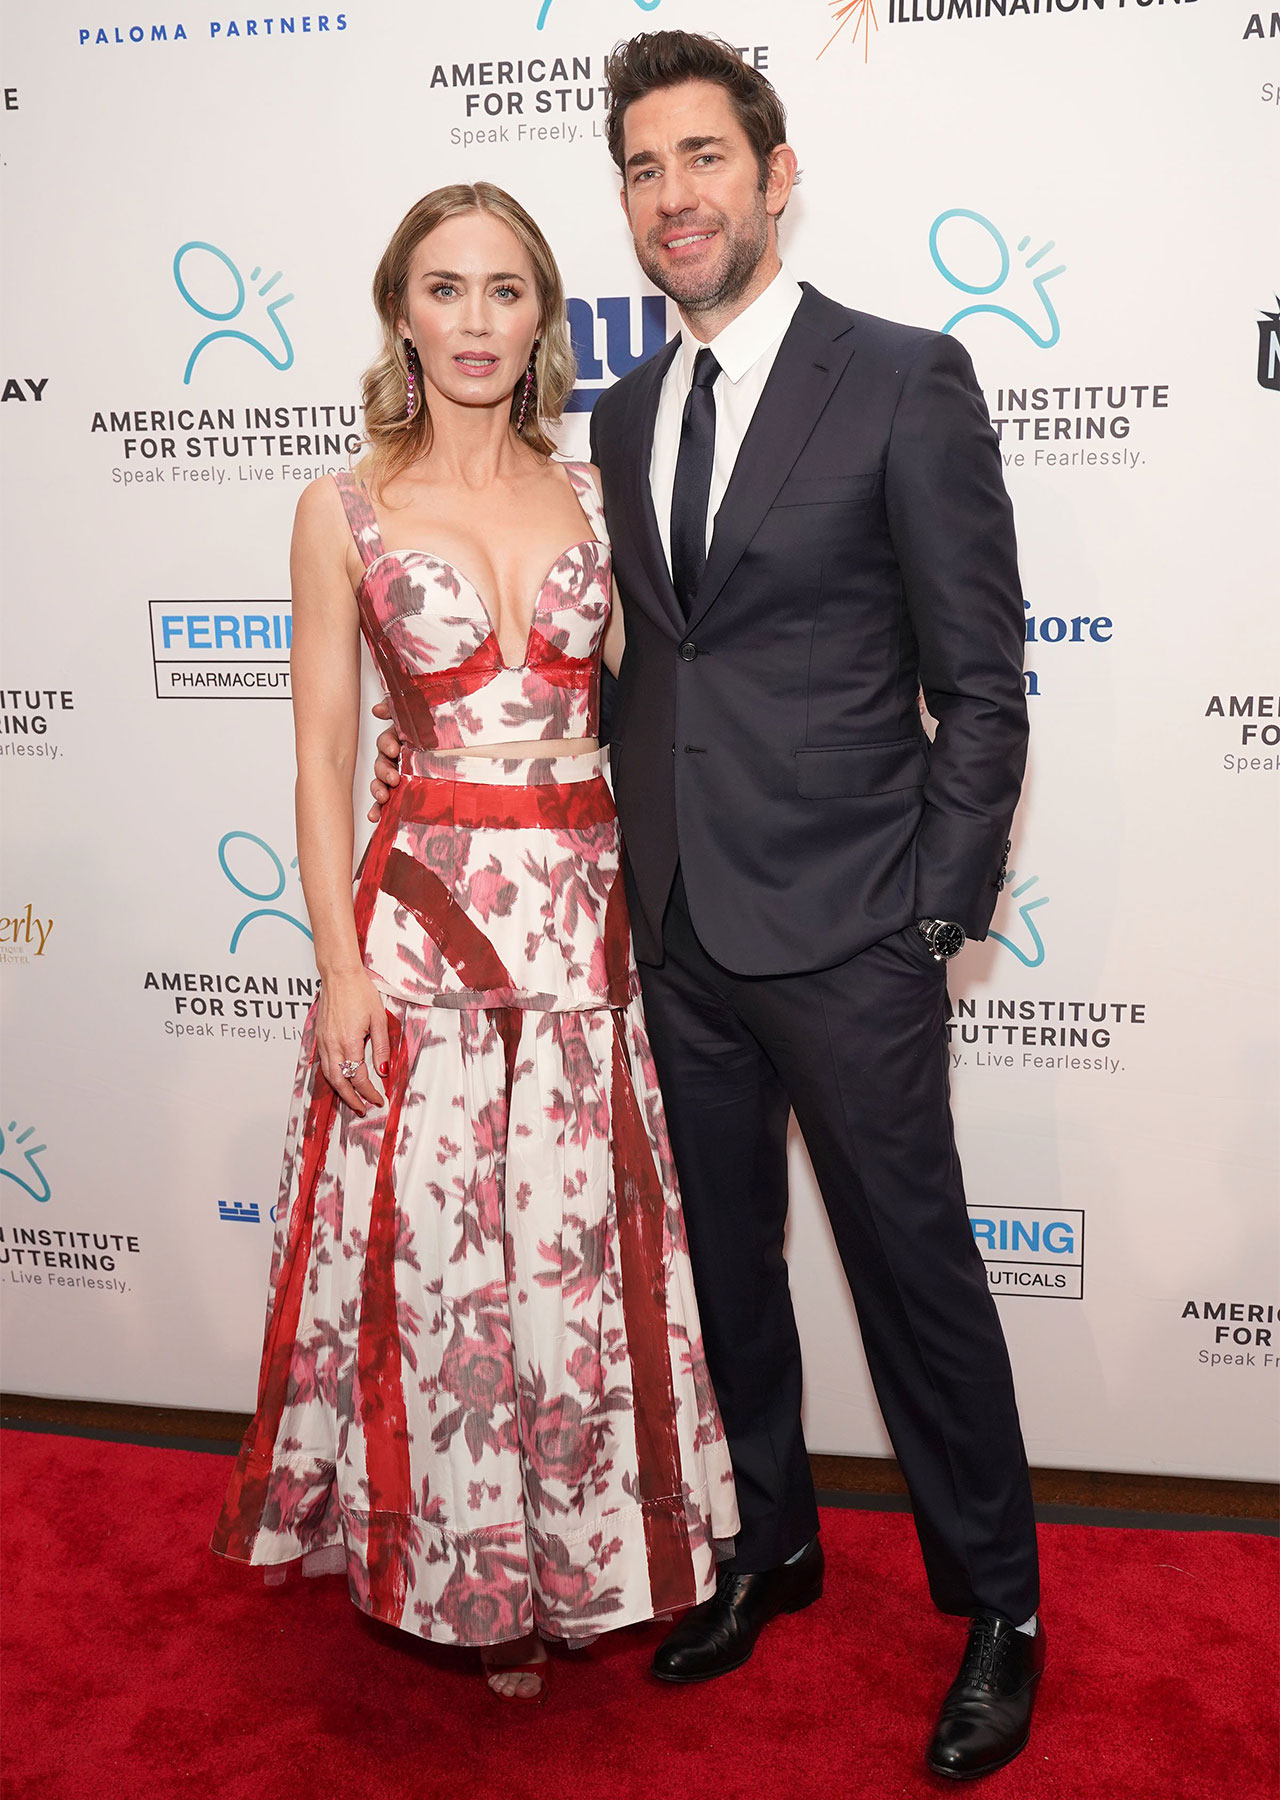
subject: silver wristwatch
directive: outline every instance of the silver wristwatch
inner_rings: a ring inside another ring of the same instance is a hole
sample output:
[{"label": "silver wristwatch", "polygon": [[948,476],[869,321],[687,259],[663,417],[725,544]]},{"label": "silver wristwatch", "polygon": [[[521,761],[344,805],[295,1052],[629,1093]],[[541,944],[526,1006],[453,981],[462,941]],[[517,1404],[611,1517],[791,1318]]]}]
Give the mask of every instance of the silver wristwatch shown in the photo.
[{"label": "silver wristwatch", "polygon": [[916,924],[916,928],[935,960],[941,963],[950,960],[962,949],[966,941],[966,933],[960,925],[952,921],[937,919],[919,919]]}]

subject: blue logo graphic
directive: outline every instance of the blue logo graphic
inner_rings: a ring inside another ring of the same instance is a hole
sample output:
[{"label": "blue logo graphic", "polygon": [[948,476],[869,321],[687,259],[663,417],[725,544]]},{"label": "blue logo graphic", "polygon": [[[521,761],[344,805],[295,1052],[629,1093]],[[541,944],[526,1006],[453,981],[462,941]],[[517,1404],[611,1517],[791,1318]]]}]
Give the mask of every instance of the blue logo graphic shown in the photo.
[{"label": "blue logo graphic", "polygon": [[[219,339],[238,339],[260,353],[278,371],[290,369],[295,358],[292,343],[278,316],[280,309],[294,299],[293,293],[284,294],[264,305],[259,305],[282,278],[279,270],[254,290],[256,298],[250,302],[246,281],[228,254],[206,241],[192,240],[179,247],[172,266],[175,283],[184,300],[202,317],[218,324],[220,328],[205,334],[191,351],[184,374],[184,385],[190,383],[195,364],[202,352]],[[191,290],[192,280],[206,295],[221,282],[218,265],[232,277],[232,302],[224,311],[208,305]],[[231,328],[229,322],[243,319],[243,324],[252,324],[270,339],[273,332],[279,342],[278,349],[239,326]],[[262,272],[260,266],[255,266],[247,281],[256,284]],[[194,260],[195,267],[183,268],[188,259]]]},{"label": "blue logo graphic", "polygon": [[292,619],[289,601],[225,602],[150,601],[149,606],[156,697],[160,699],[288,699],[290,690],[289,656],[292,637]]},{"label": "blue logo graphic", "polygon": [[970,1209],[970,1222],[975,1240],[987,1254],[1002,1253],[1015,1260],[1019,1255],[1028,1260],[1046,1257],[1074,1259],[1076,1247],[1076,1231],[1070,1219],[1059,1214],[1049,1213],[1046,1219],[1040,1208],[1033,1212],[1000,1208],[1001,1217],[983,1216]]},{"label": "blue logo graphic", "polygon": [[[544,28],[553,0],[539,0],[539,7],[536,24],[536,29],[540,31]],[[661,0],[634,0],[635,4],[644,12],[654,12],[661,3]]]},{"label": "blue logo graphic", "polygon": [[218,1201],[219,1218],[226,1222],[247,1222],[256,1224],[260,1222],[260,1212],[257,1204],[250,1202],[232,1202]]},{"label": "blue logo graphic", "polygon": [[[1062,329],[1052,301],[1046,290],[1049,282],[1066,271],[1065,263],[1033,276],[1029,284],[1024,278],[1055,248],[1052,239],[1026,258],[1015,273],[1007,243],[998,228],[982,215],[969,209],[953,208],[940,213],[930,228],[929,249],[935,266],[949,284],[967,294],[987,297],[1008,288],[1005,298],[1016,300],[1033,316],[1029,319],[1008,305],[986,300],[960,308],[941,329],[948,334],[964,319],[987,313],[1005,318],[1024,332],[1038,348],[1049,349],[1059,341]],[[972,270],[984,253],[994,247],[999,261],[995,278],[985,282],[968,281],[946,261],[938,243],[943,227],[952,221],[964,221],[973,228],[947,233],[952,245],[950,256],[967,260]],[[1016,247],[1020,255],[1031,244],[1031,237],[1023,236]],[[1033,290],[1036,300],[1018,295],[1018,288]]]},{"label": "blue logo graphic", "polygon": [[[1045,945],[1032,914],[1049,903],[1049,896],[1042,895],[1019,905],[1018,918],[1025,928],[1024,939],[1030,947],[1024,948],[1010,938],[993,929],[988,934],[1010,952],[1029,970],[1044,964],[1046,953]],[[1017,901],[1038,883],[1039,877],[1034,875],[1011,889],[1010,898]],[[1009,870],[1005,881],[1012,882],[1015,871]]]},{"label": "blue logo graphic", "polygon": [[18,1134],[16,1121],[10,1121],[6,1129],[0,1131],[0,1176],[12,1181],[38,1203],[47,1202],[51,1196],[50,1185],[35,1159],[48,1148],[44,1143],[26,1148],[27,1141],[34,1133],[34,1128],[30,1126]]},{"label": "blue logo graphic", "polygon": [[1083,1209],[1000,1205],[970,1206],[969,1215],[973,1236],[984,1262],[991,1292],[1008,1296],[1083,1300],[1085,1216]]},{"label": "blue logo graphic", "polygon": [[[253,900],[266,903],[246,913],[235,927],[230,940],[229,951],[235,955],[244,930],[255,921],[264,918],[277,919],[295,927],[311,942],[314,935],[302,920],[272,904],[284,895],[287,878],[284,864],[272,847],[257,835],[243,831],[232,831],[224,835],[218,846],[218,860],[224,874],[238,892]],[[252,845],[264,854],[271,871],[267,884],[260,889],[249,885],[233,872],[228,860],[228,847],[237,841]],[[296,855],[288,866],[296,871],[298,865]]]},{"label": "blue logo graphic", "polygon": [[[646,296],[637,301],[628,295],[599,298],[594,307],[586,300],[571,297],[565,305],[579,380],[565,408],[566,412],[590,412],[604,390],[605,363],[612,377],[620,380],[663,347],[667,338],[667,303],[663,296]],[[602,321],[605,329],[604,364],[597,354],[597,322]],[[638,304],[641,341],[639,351],[633,351],[633,324]]]}]

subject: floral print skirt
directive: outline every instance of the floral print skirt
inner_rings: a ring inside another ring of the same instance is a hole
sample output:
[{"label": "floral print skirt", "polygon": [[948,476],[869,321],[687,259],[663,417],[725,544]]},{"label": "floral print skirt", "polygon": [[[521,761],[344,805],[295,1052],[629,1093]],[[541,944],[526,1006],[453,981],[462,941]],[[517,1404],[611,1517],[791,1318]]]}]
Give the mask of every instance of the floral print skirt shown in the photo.
[{"label": "floral print skirt", "polygon": [[[257,1410],[243,1443],[212,1545],[222,1556],[257,1565],[345,1565],[352,1601],[369,1614],[433,1641],[478,1646],[539,1632],[571,1641],[698,1603],[714,1592],[716,1555],[738,1526],[728,1452],[706,1370],[674,1170],[630,955],[615,816],[597,756],[500,762],[418,752],[374,836],[357,885],[357,923],[387,1010],[393,1055],[385,1105],[361,1119],[337,1102],[314,1057],[314,1011],[305,1031],[288,1127]],[[565,972],[554,989],[547,945],[556,947]],[[407,958],[394,955],[397,917]]]}]

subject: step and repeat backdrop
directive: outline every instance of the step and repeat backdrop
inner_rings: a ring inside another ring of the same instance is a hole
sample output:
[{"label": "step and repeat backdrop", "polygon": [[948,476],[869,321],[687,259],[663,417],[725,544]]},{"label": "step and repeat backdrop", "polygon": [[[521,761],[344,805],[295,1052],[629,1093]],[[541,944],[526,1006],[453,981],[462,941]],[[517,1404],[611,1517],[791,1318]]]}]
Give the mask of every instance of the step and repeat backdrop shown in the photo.
[{"label": "step and repeat backdrop", "polygon": [[[1032,758],[1007,887],[988,942],[967,948],[953,975],[952,1076],[973,1221],[1012,1346],[1031,1460],[1043,1465],[1271,1478],[1280,1329],[1276,1218],[1277,806],[1280,724],[1274,522],[1280,472],[1280,14],[1232,0],[511,0],[470,8],[353,0],[342,10],[12,2],[0,68],[6,239],[2,391],[5,632],[0,670],[0,765],[7,846],[0,899],[0,1262],[5,1387],[32,1394],[242,1410],[253,1404],[287,1090],[316,977],[293,840],[287,553],[294,505],[308,480],[345,465],[361,440],[358,376],[376,344],[369,279],[396,221],[430,187],[480,177],[509,187],[543,222],[563,267],[580,376],[562,442],[580,454],[594,398],[675,330],[675,313],[636,270],[603,137],[603,57],[619,36],[662,26],[717,31],[776,82],[804,177],[782,228],[787,269],[848,304],[959,335],[973,356],[1000,440],[1022,546]],[[809,1444],[827,1453],[887,1451],[822,1207],[797,1139],[790,1261],[807,1353]]]}]

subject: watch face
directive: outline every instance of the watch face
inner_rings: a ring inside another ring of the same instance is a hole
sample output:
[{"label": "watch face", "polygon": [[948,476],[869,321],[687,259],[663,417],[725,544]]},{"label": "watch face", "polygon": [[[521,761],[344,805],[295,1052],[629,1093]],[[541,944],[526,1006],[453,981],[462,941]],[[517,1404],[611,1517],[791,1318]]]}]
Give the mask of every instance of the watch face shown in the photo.
[{"label": "watch face", "polygon": [[935,954],[947,959],[955,956],[965,943],[965,932],[959,925],[951,922],[938,922],[932,934],[932,948]]}]

